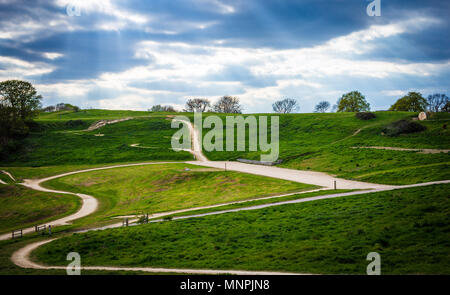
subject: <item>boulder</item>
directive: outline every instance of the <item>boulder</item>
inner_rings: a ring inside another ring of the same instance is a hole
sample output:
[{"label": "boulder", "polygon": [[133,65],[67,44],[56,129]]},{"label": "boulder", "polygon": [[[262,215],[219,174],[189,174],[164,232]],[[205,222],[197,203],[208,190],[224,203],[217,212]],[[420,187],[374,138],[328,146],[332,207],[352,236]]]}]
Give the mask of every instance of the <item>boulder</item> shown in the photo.
[{"label": "boulder", "polygon": [[421,121],[426,120],[427,118],[427,114],[424,112],[420,112],[422,113],[419,113],[418,119]]}]

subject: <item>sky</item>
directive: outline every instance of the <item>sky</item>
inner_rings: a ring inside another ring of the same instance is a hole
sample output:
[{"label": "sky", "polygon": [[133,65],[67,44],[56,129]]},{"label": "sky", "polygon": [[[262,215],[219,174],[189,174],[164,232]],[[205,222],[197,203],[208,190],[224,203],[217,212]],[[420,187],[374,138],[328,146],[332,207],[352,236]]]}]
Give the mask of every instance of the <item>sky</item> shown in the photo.
[{"label": "sky", "polygon": [[324,100],[334,104],[345,93],[358,89],[365,96],[372,110],[386,110],[399,98],[411,91],[419,91],[425,96],[434,93],[450,93],[450,1],[434,0],[380,0],[381,16],[368,16],[366,7],[373,1],[361,0],[127,0],[32,0],[24,1],[0,0],[0,80],[19,79],[31,82],[42,96],[44,106],[64,102],[87,108],[146,110],[157,104],[171,105],[182,111],[187,98],[208,98],[213,102],[225,95],[239,96],[245,113],[271,112],[273,102],[287,97],[297,99],[300,105],[300,112],[312,112],[317,103]]}]

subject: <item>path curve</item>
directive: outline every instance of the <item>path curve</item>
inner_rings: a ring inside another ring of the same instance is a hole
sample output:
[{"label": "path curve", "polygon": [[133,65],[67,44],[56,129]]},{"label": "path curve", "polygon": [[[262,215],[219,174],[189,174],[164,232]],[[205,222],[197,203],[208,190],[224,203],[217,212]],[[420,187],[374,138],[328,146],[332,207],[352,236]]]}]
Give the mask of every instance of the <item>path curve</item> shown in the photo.
[{"label": "path curve", "polygon": [[274,178],[315,185],[330,189],[334,188],[334,181],[336,181],[337,189],[383,189],[387,188],[391,189],[397,186],[391,185],[378,184],[356,181],[333,177],[333,176],[326,173],[311,171],[297,170],[272,166],[258,165],[232,161],[208,161],[204,162],[198,161],[188,161],[189,164],[226,169],[246,173],[259,175]]},{"label": "path curve", "polygon": [[[86,169],[64,173],[53,176],[40,179],[24,179],[24,182],[20,184],[34,190],[59,194],[68,194],[77,196],[82,199],[82,207],[75,213],[65,217],[45,223],[47,225],[55,226],[68,225],[73,221],[89,215],[95,212],[98,207],[98,200],[92,196],[83,194],[50,189],[41,186],[41,183],[58,178],[70,175],[87,172],[109,169],[125,167],[172,163],[184,163],[182,162],[147,162],[143,163],[125,164],[101,167]],[[23,235],[36,231],[34,227],[29,227],[22,230]],[[12,235],[11,233],[6,233],[1,235],[0,236],[0,240],[4,240],[11,239]]]},{"label": "path curve", "polygon": [[2,170],[1,172],[6,175],[10,177],[8,178],[11,178],[15,183],[16,181],[16,180],[12,175],[12,174],[5,170]]},{"label": "path curve", "polygon": [[[161,272],[172,273],[199,274],[221,274],[244,275],[302,275],[302,273],[272,272],[266,271],[252,271],[230,270],[187,269],[181,269],[141,267],[118,267],[96,266],[87,266],[80,269],[89,270],[127,271],[139,271],[157,273],[163,273]],[[187,216],[174,217],[174,219],[184,219],[242,211],[254,210],[264,208],[289,204],[305,202],[339,197],[356,195],[393,190],[392,188],[381,189],[334,194],[280,202],[276,203],[259,205],[241,208],[232,209]],[[50,239],[30,244],[14,252],[11,258],[12,262],[22,268],[45,269],[66,269],[62,266],[47,266],[39,264],[30,260],[30,255],[34,250],[43,245],[51,242],[57,239]],[[436,181],[427,183],[399,186],[394,189],[398,189],[450,183],[450,179],[443,181]],[[160,222],[164,220],[152,220],[151,223]]]},{"label": "path curve", "polygon": [[[192,136],[193,148],[190,152],[196,157],[197,161],[193,162],[184,162],[191,164],[219,168],[225,167],[229,170],[233,170],[248,173],[284,179],[299,182],[319,185],[327,188],[331,187],[330,181],[338,180],[325,173],[295,170],[270,166],[264,166],[248,164],[237,162],[211,162],[202,154],[198,132],[189,121],[188,126]],[[327,195],[260,205],[226,210],[188,216],[181,216],[173,218],[175,219],[182,219],[249,210],[254,210],[268,207],[346,196],[397,189],[430,185],[437,184],[450,183],[450,180],[400,186],[392,186],[375,184],[339,179],[340,184],[338,188],[367,189],[371,190]],[[50,192],[77,195],[83,199],[83,206],[77,213],[52,222],[66,222],[86,216],[94,212],[98,206],[97,200],[91,196],[47,189],[40,186],[42,182],[69,175],[86,172],[100,170],[124,167],[158,164],[177,163],[181,162],[153,162],[149,163],[144,163],[126,164],[95,168],[69,172],[37,180],[25,180],[23,185],[33,189]],[[197,274],[223,274],[246,275],[299,275],[299,273],[269,272],[259,271],[219,270],[185,269],[155,268],[143,267],[120,267],[90,266],[81,268],[87,270],[137,271],[152,272],[163,272]],[[16,265],[25,268],[48,269],[65,269],[65,267],[59,266],[47,266],[41,265],[30,260],[30,255],[32,251],[41,246],[54,240],[52,239],[30,244],[14,252],[11,259]],[[103,228],[108,228],[120,226],[120,224],[115,224]],[[154,220],[150,222],[160,222],[163,220]]]},{"label": "path curve", "polygon": [[[97,270],[120,271],[139,271],[155,273],[172,273],[195,274],[211,274],[209,275],[218,274],[245,275],[302,275],[298,273],[278,272],[260,271],[225,270],[197,269],[182,269],[142,267],[124,267],[102,266],[81,266],[81,270]],[[29,244],[26,246],[13,253],[12,258],[11,258],[16,265],[23,268],[42,269],[59,269],[63,270],[67,268],[63,266],[47,266],[36,263],[30,260],[30,253],[39,247],[57,239],[48,239],[50,240],[41,241]]]}]

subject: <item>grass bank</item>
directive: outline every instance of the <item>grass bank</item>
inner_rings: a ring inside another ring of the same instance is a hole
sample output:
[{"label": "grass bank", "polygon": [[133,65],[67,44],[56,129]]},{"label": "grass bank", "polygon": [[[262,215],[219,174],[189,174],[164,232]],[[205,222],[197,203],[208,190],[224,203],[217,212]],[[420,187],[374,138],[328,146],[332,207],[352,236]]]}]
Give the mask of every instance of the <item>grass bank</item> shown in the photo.
[{"label": "grass bank", "polygon": [[369,252],[379,252],[382,261],[381,268],[383,274],[450,274],[448,233],[450,229],[450,200],[448,193],[450,185],[446,184],[376,193],[273,207],[252,211],[247,211],[176,221],[73,235],[57,240],[38,249],[33,254],[34,258],[51,265],[61,265],[66,263],[65,259],[68,252],[75,251],[80,253],[84,265],[107,265],[229,269],[288,271],[308,273],[343,274],[365,274],[367,264],[366,257]]}]

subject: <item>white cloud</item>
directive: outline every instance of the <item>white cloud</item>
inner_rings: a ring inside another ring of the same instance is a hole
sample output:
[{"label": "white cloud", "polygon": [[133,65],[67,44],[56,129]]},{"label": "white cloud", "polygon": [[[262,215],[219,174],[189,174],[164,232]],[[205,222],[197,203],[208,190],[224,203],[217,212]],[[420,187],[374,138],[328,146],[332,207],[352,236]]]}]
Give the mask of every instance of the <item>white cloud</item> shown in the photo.
[{"label": "white cloud", "polygon": [[64,56],[64,54],[52,52],[45,52],[41,54],[43,55],[43,56],[48,59],[52,60],[60,58]]},{"label": "white cloud", "polygon": [[37,62],[33,63],[10,57],[0,56],[0,79],[10,79],[26,77],[47,74],[54,71],[54,67],[44,63]]},{"label": "white cloud", "polygon": [[41,84],[35,84],[35,88],[44,96],[49,96],[65,98],[82,97],[88,93],[95,85],[91,81],[85,80],[81,80],[77,81],[63,83]]}]

